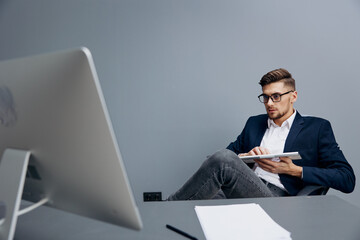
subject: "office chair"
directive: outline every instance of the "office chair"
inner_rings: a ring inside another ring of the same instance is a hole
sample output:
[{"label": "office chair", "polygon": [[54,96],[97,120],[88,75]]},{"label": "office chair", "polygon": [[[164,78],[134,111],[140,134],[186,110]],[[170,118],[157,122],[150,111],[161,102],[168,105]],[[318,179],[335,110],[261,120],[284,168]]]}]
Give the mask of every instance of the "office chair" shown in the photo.
[{"label": "office chair", "polygon": [[329,189],[329,187],[316,185],[307,185],[309,186],[305,186],[302,190],[301,189],[297,195],[298,196],[303,196],[320,195],[326,195]]}]

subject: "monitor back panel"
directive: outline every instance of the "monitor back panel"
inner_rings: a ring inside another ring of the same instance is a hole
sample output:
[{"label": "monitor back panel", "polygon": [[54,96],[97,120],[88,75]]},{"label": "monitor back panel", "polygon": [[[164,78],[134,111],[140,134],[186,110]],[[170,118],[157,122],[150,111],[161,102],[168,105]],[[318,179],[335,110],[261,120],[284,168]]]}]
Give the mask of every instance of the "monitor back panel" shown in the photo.
[{"label": "monitor back panel", "polygon": [[24,191],[24,198],[34,201],[44,197],[49,197],[49,206],[115,224],[137,229],[141,229],[141,222],[129,184],[119,149],[116,140],[90,52],[85,48],[71,50],[0,62],[0,137],[0,155],[7,148],[30,150],[32,155]]}]

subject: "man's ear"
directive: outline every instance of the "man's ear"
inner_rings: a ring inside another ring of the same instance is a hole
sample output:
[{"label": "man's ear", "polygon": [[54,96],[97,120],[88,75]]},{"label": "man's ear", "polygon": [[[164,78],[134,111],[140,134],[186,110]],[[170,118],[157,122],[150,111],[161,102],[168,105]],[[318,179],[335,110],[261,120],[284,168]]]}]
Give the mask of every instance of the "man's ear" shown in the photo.
[{"label": "man's ear", "polygon": [[297,95],[297,91],[293,91],[295,92],[292,92],[291,102],[292,104],[296,102],[298,94]]}]

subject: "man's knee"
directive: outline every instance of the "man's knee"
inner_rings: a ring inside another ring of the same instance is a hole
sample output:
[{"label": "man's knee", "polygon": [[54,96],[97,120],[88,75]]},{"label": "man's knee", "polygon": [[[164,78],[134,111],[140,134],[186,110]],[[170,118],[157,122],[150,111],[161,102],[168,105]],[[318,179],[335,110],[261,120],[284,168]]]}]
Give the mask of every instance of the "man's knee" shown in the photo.
[{"label": "man's knee", "polygon": [[232,151],[227,149],[223,149],[216,152],[207,159],[205,163],[210,167],[214,167],[217,168],[223,164],[225,163],[227,164],[232,163],[238,159],[237,155]]}]

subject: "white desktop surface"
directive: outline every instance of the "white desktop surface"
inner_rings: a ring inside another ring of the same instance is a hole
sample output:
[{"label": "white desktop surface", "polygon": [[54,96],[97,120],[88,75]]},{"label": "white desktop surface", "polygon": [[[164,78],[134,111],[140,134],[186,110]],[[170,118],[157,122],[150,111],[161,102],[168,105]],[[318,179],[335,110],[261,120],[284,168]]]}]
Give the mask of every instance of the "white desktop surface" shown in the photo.
[{"label": "white desktop surface", "polygon": [[353,240],[360,240],[360,208],[355,206],[336,196],[329,195],[328,196],[294,197],[220,200],[188,201],[160,202],[143,202],[138,204],[144,225],[143,229],[139,232],[111,225],[46,207],[41,207],[19,218],[15,235],[15,239],[37,240],[48,239],[88,240],[97,239],[107,240],[120,239],[138,239],[163,240],[174,239],[185,240],[188,239],[165,228],[165,224],[170,224],[200,239],[205,238],[193,207],[199,205],[221,205],[226,204],[257,203],[278,223],[292,234],[292,239],[296,240],[300,239]]}]

